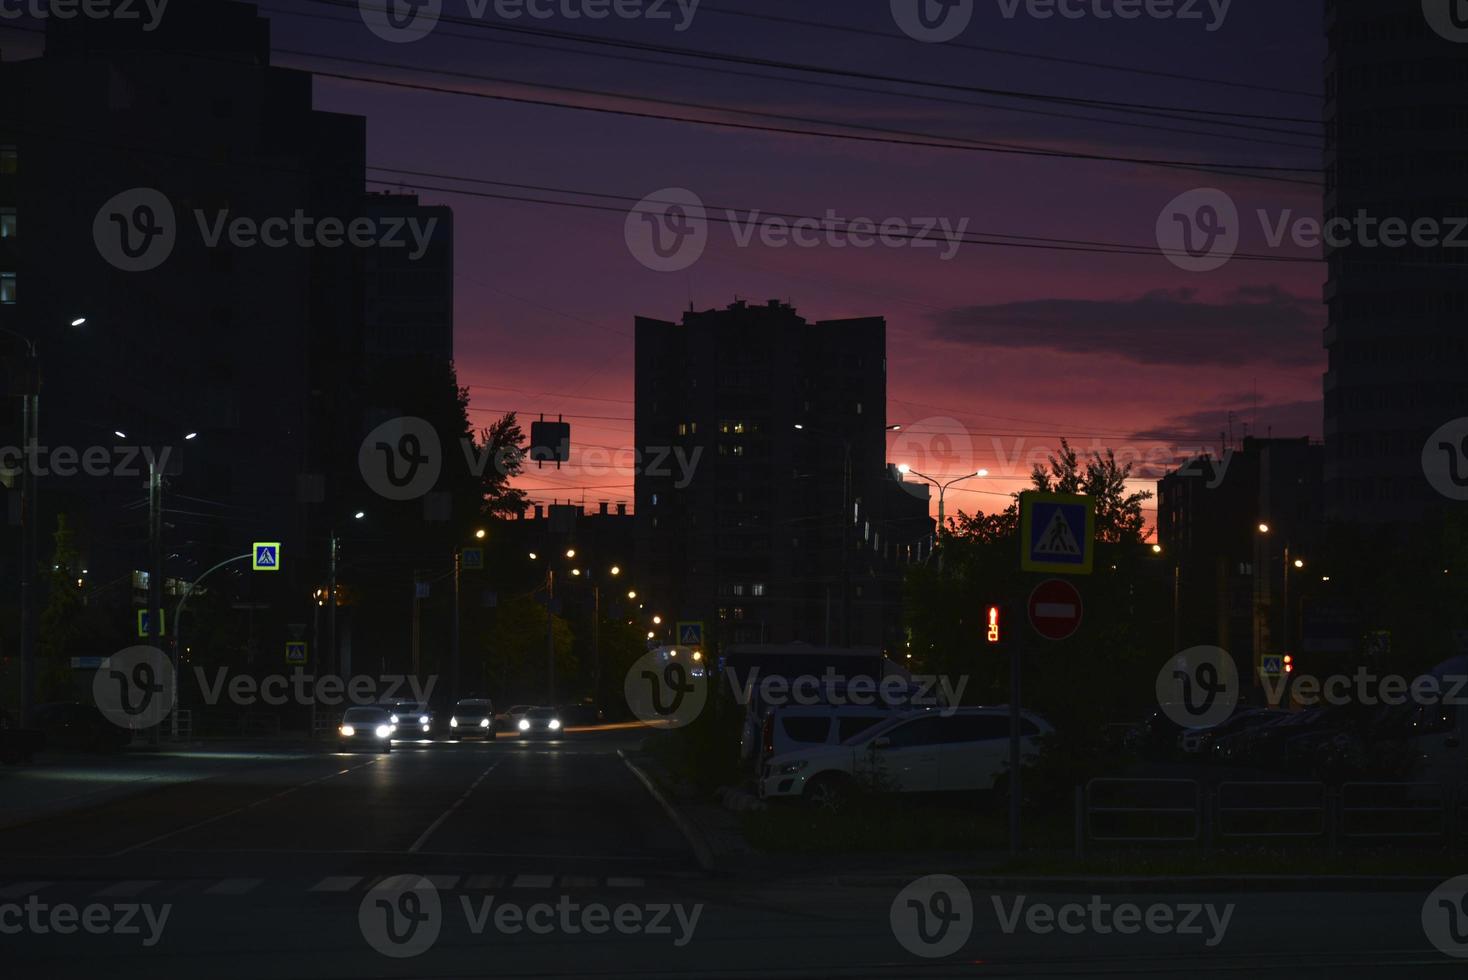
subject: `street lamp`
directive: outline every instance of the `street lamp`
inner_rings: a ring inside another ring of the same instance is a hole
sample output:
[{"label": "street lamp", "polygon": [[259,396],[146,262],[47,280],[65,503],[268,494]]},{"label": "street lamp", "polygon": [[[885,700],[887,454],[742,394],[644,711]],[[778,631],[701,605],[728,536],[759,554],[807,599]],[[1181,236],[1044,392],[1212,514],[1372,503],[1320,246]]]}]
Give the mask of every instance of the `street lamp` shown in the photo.
[{"label": "street lamp", "polygon": [[[334,674],[337,668],[336,625],[338,603],[337,572],[339,553],[339,540],[334,520],[330,529],[329,550],[328,586],[329,600],[327,623],[326,665],[329,674]],[[352,519],[362,521],[366,516],[365,511],[357,510],[352,515]]]},{"label": "street lamp", "polygon": [[[972,472],[964,474],[945,483],[912,469],[908,464],[904,463],[898,465],[898,471],[903,475],[913,475],[938,488],[938,540],[940,541],[945,532],[945,500],[946,490],[953,485],[970,479],[987,477],[990,471],[982,468]],[[939,570],[941,573],[943,557],[940,550],[939,557]]]}]

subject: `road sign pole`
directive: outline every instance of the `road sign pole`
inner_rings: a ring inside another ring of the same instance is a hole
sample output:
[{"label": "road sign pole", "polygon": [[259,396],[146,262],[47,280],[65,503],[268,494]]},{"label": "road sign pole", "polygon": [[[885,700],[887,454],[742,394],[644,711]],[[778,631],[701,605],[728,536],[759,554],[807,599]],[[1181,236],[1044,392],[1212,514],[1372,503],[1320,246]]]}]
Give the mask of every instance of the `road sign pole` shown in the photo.
[{"label": "road sign pole", "polygon": [[[1015,623],[1010,644],[1010,727],[1009,832],[1011,857],[1018,857],[1021,845],[1021,741],[1021,679],[1022,645],[1027,631],[1025,626],[1012,611],[1011,621]],[[1016,602],[1012,610],[1016,612],[1021,603]]]},{"label": "road sign pole", "polygon": [[453,615],[451,637],[451,657],[450,688],[452,701],[456,702],[459,697],[460,650],[460,599],[462,558],[460,550],[456,548],[454,556],[454,574]]}]

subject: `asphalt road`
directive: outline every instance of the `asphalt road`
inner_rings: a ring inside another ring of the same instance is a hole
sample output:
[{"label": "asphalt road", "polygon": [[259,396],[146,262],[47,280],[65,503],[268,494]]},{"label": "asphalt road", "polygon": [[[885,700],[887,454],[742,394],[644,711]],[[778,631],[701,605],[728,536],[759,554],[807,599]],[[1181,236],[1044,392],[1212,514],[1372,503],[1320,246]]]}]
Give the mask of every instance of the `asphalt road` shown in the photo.
[{"label": "asphalt road", "polygon": [[[1423,891],[1273,892],[1108,896],[966,892],[966,901],[900,894],[907,879],[836,884],[830,876],[786,878],[705,872],[678,827],[617,754],[637,744],[636,732],[598,732],[539,741],[401,743],[391,755],[347,755],[328,752],[224,753],[207,772],[0,831],[0,943],[6,977],[291,978],[447,977],[910,976],[1461,976],[1464,965],[1435,951],[1423,936]],[[1164,929],[1116,929],[1115,905],[1166,906]],[[945,870],[917,867],[913,877]]]}]

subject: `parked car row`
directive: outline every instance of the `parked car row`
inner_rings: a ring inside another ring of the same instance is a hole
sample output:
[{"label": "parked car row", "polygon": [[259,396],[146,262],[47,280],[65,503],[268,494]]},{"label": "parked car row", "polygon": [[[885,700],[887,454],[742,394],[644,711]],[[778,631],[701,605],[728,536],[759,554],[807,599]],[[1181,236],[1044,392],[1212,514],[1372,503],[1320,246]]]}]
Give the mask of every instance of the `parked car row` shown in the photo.
[{"label": "parked car row", "polygon": [[[898,710],[874,716],[870,709],[830,707],[824,716],[812,709],[787,709],[795,715],[777,711],[769,731],[777,749],[763,761],[757,785],[763,799],[797,799],[835,809],[857,794],[870,792],[915,794],[995,791],[1006,786],[1010,747],[1010,710],[1005,706]],[[1054,729],[1034,712],[1021,712],[1021,758],[1028,761],[1038,754],[1040,740]],[[809,739],[789,738],[792,733]],[[843,729],[852,731],[842,739]]]}]

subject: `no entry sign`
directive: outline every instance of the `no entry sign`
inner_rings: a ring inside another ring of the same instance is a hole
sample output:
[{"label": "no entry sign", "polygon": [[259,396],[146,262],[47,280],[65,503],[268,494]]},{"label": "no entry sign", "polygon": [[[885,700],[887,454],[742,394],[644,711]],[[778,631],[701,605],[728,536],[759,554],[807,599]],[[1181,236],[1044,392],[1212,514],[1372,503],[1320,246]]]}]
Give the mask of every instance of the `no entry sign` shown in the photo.
[{"label": "no entry sign", "polygon": [[1070,582],[1059,579],[1050,579],[1041,583],[1032,591],[1028,604],[1029,619],[1036,632],[1050,640],[1063,640],[1074,634],[1081,623],[1083,611],[1082,599],[1079,592]]}]

